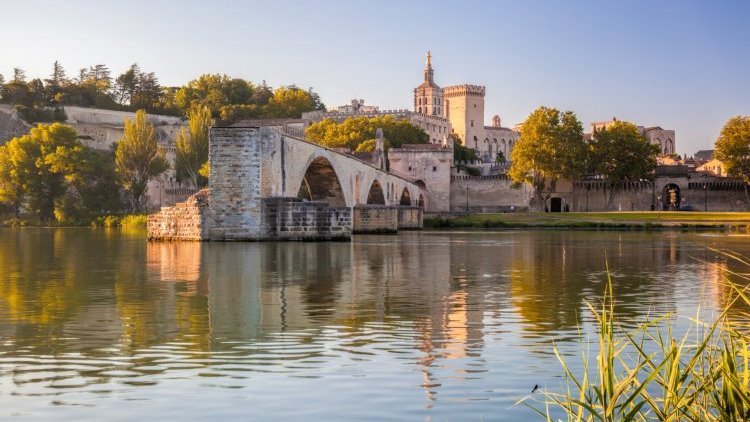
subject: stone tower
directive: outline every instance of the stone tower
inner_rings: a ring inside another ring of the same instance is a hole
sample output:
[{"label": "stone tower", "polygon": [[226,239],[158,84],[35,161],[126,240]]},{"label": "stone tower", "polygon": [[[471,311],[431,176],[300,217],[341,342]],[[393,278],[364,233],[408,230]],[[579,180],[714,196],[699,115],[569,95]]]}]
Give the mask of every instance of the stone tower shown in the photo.
[{"label": "stone tower", "polygon": [[444,111],[443,106],[443,94],[442,90],[434,81],[434,72],[431,63],[431,55],[429,50],[426,55],[426,62],[424,72],[424,81],[418,87],[414,89],[414,112],[428,115],[443,116]]},{"label": "stone tower", "polygon": [[484,140],[485,135],[484,124],[484,107],[485,87],[474,85],[457,85],[443,88],[445,100],[445,110],[446,116],[449,120],[454,132],[459,136],[463,145],[470,148],[480,149],[480,145]]}]

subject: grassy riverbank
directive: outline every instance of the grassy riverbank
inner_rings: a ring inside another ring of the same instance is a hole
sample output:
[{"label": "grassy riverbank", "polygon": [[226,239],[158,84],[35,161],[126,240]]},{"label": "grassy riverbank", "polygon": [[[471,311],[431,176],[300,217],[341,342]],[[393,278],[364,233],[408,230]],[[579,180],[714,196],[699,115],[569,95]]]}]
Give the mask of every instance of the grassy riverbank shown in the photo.
[{"label": "grassy riverbank", "polygon": [[583,228],[638,229],[666,229],[670,228],[685,229],[739,229],[744,230],[750,227],[750,212],[604,212],[582,213],[535,213],[512,213],[478,214],[464,216],[446,217],[426,217],[424,221],[424,227],[428,229],[461,228]]},{"label": "grassy riverbank", "polygon": [[29,218],[23,218],[19,219],[15,218],[4,220],[0,226],[11,227],[103,227],[107,228],[120,227],[129,229],[144,230],[146,229],[148,218],[146,214],[130,214],[128,215],[115,215],[97,216],[90,219],[84,219],[73,221],[55,222],[57,221],[49,222],[41,221]]}]

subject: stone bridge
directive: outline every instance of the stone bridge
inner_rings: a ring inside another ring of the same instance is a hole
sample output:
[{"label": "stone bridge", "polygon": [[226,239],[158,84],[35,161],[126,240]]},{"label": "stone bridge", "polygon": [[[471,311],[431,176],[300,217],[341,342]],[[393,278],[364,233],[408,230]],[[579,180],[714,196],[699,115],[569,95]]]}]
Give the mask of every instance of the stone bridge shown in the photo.
[{"label": "stone bridge", "polygon": [[282,133],[272,127],[218,127],[211,129],[209,153],[210,175],[208,192],[202,193],[204,201],[190,201],[163,210],[149,218],[149,239],[232,240],[288,240],[347,239],[352,233],[395,232],[400,229],[419,229],[422,225],[422,212],[427,203],[424,189],[407,179],[385,171],[380,167],[353,157]]}]

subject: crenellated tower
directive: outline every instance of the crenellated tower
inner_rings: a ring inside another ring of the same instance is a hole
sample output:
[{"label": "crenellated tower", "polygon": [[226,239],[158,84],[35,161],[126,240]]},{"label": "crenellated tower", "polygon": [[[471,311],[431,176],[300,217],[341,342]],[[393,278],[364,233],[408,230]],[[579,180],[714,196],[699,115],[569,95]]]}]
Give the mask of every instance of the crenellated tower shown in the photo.
[{"label": "crenellated tower", "polygon": [[486,137],[484,123],[484,107],[485,87],[476,85],[465,85],[448,86],[444,89],[446,116],[450,121],[454,133],[457,134],[464,146],[478,150],[482,149],[482,143]]}]

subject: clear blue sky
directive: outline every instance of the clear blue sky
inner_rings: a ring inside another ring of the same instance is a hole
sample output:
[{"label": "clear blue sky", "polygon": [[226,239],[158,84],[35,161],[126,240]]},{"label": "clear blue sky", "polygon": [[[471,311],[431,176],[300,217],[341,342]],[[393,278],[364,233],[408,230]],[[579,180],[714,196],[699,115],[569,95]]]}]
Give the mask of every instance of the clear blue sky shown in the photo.
[{"label": "clear blue sky", "polygon": [[0,72],[7,77],[15,66],[25,69],[29,77],[48,76],[53,60],[59,60],[71,76],[80,68],[104,62],[117,75],[135,61],[145,70],[155,72],[163,85],[179,85],[204,73],[221,73],[276,85],[294,83],[303,87],[313,86],[328,106],[342,105],[355,96],[385,108],[410,108],[412,89],[421,81],[425,50],[432,50],[436,82],[442,85],[466,83],[486,85],[486,120],[498,113],[506,126],[522,121],[536,106],[545,105],[575,111],[587,129],[590,122],[615,117],[648,126],[655,125],[677,130],[677,152],[691,154],[699,149],[710,148],[723,123],[734,114],[750,115],[750,1],[695,2],[691,1],[455,1],[260,1],[48,1],[22,0],[0,4],[4,38],[0,45]]}]

